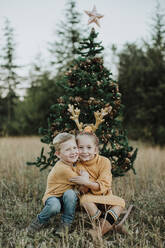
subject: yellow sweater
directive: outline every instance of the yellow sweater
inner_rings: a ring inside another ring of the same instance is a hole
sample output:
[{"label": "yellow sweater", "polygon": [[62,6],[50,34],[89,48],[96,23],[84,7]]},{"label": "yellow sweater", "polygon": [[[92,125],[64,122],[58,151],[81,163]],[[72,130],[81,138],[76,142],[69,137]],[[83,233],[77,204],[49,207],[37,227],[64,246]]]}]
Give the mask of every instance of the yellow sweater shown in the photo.
[{"label": "yellow sweater", "polygon": [[125,206],[125,201],[121,198],[112,194],[112,182],[111,165],[109,159],[105,157],[98,155],[96,155],[96,157],[90,161],[80,162],[77,163],[76,170],[77,172],[82,169],[87,171],[89,173],[89,177],[91,181],[96,182],[100,185],[100,190],[98,191],[92,190],[88,193],[83,195],[79,198],[81,203],[86,202],[91,202],[109,205],[116,206],[114,205],[120,206],[124,208]]},{"label": "yellow sweater", "polygon": [[72,189],[74,185],[74,183],[69,181],[70,178],[77,176],[77,173],[72,169],[75,167],[71,166],[70,166],[60,161],[58,161],[52,169],[49,174],[47,180],[47,185],[45,193],[42,200],[44,204],[48,197],[54,196],[58,197],[62,196],[65,191],[69,189]]}]

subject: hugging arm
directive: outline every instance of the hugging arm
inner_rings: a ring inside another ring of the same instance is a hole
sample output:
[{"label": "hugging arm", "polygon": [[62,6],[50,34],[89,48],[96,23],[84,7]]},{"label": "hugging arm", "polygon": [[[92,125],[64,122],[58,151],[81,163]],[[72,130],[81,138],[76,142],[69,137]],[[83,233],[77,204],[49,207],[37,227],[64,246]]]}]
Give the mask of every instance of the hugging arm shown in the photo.
[{"label": "hugging arm", "polygon": [[111,168],[111,164],[109,160],[110,159],[105,158],[102,163],[101,165],[100,163],[100,168],[98,173],[97,178],[94,182],[89,179],[89,175],[88,177],[83,174],[80,174],[80,176],[77,176],[70,179],[70,181],[75,183],[76,184],[83,185],[89,188],[92,192],[94,194],[100,195],[101,194],[106,194],[111,188],[112,179]]},{"label": "hugging arm", "polygon": [[98,183],[96,182],[94,182],[90,181],[89,176],[89,174],[85,171],[80,171],[80,176],[77,176],[70,179],[70,181],[76,184],[82,185],[80,187],[81,190],[81,187],[86,187],[84,188],[86,191],[86,188],[97,191],[98,189],[99,191],[100,187]]}]

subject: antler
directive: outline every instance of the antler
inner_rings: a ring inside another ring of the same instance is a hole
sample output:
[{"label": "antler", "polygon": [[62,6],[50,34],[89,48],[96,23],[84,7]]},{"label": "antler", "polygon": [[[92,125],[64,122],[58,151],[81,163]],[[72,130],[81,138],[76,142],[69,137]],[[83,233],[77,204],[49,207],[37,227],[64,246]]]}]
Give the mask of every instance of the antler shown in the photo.
[{"label": "antler", "polygon": [[69,118],[73,120],[74,120],[80,132],[81,131],[83,130],[83,124],[81,121],[79,124],[79,118],[80,110],[78,108],[74,109],[74,106],[70,104],[68,106],[68,111],[73,115]]},{"label": "antler", "polygon": [[103,109],[103,107],[100,112],[98,111],[94,112],[94,114],[96,121],[95,125],[91,124],[93,125],[91,125],[92,127],[93,132],[95,132],[100,124],[105,121],[104,118],[104,116],[111,112],[112,108],[111,106],[107,107]]},{"label": "antler", "polygon": [[[94,115],[96,120],[95,125],[93,124],[88,125],[84,130],[87,130],[87,128],[89,129],[90,126],[90,131],[89,130],[87,132],[95,132],[100,124],[103,122],[104,122],[104,116],[111,112],[112,108],[111,106],[107,106],[109,107],[102,108],[100,112],[98,111],[94,112]],[[83,123],[79,121],[80,110],[78,108],[74,109],[74,106],[70,104],[68,106],[68,111],[73,115],[69,118],[73,120],[74,120],[79,130],[79,131],[83,131]]]}]

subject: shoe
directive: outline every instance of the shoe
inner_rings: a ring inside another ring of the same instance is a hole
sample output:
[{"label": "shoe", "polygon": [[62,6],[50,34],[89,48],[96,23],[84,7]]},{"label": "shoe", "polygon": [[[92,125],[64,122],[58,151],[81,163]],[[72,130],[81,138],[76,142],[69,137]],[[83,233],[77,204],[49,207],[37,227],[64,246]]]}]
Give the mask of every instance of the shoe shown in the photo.
[{"label": "shoe", "polygon": [[121,234],[128,235],[129,235],[128,231],[126,229],[123,225],[119,224],[118,225],[114,225],[113,227],[113,231],[114,231]]},{"label": "shoe", "polygon": [[56,229],[54,229],[53,233],[54,235],[58,235],[59,237],[63,237],[63,236],[68,234],[70,230],[71,225],[69,224],[63,223]]},{"label": "shoe", "polygon": [[108,232],[112,230],[113,230],[113,226],[105,219],[102,219],[101,217],[100,221],[101,225],[101,234],[102,236],[106,234]]},{"label": "shoe", "polygon": [[37,217],[36,217],[28,227],[27,230],[28,234],[33,234],[38,231],[39,231],[43,228],[47,227],[49,224],[50,223],[40,223]]},{"label": "shoe", "polygon": [[98,228],[100,227],[94,229],[90,229],[88,232],[92,238],[94,240],[92,241],[97,241],[97,240],[101,241],[103,236],[110,231],[121,234],[128,235],[129,235],[129,233],[126,228],[122,225],[116,225],[114,224],[113,226],[107,225],[109,224],[104,221],[104,225],[102,225],[102,228]]},{"label": "shoe", "polygon": [[111,230],[113,230],[113,226],[111,225],[110,224],[108,221],[102,218],[101,218],[97,224],[98,225],[94,225],[93,228],[94,229],[91,229],[88,231],[90,235],[94,241],[98,240],[101,241],[103,236],[104,235]]},{"label": "shoe", "polygon": [[97,229],[90,229],[88,232],[88,234],[93,238],[91,239],[95,242],[103,240],[102,239],[102,235],[100,230],[99,229],[95,230]]},{"label": "shoe", "polygon": [[107,232],[111,231],[122,234],[127,235],[129,234],[127,230],[124,226],[125,225],[118,223],[120,224],[115,224],[111,225],[108,221],[104,219],[100,219],[101,227],[101,234],[102,236],[106,234]]}]

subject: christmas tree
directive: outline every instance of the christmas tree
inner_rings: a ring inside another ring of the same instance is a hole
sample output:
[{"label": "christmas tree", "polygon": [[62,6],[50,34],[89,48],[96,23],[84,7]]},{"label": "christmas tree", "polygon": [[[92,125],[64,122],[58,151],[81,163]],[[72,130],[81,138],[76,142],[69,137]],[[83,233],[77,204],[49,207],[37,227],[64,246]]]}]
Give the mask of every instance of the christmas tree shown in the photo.
[{"label": "christmas tree", "polygon": [[45,156],[43,147],[41,153],[36,162],[27,164],[33,164],[37,166],[42,170],[50,166],[54,166],[57,160],[54,154],[54,148],[51,144],[54,136],[58,133],[63,131],[73,133],[77,133],[77,128],[75,123],[72,119],[71,112],[79,113],[79,122],[85,124],[95,124],[95,119],[94,112],[99,113],[105,109],[109,112],[104,116],[104,120],[95,132],[100,141],[100,154],[110,159],[112,166],[112,172],[113,176],[122,176],[131,169],[135,172],[133,165],[137,153],[137,149],[134,150],[128,143],[128,139],[125,132],[122,127],[122,112],[121,95],[119,91],[117,82],[112,79],[112,74],[104,65],[103,58],[100,54],[104,48],[97,40],[98,33],[96,33],[93,27],[88,38],[83,39],[77,52],[81,55],[76,59],[74,60],[65,73],[63,80],[60,84],[65,91],[65,94],[58,99],[58,102],[51,106],[47,129],[40,128],[40,134],[44,135],[41,139],[42,142],[50,145],[50,151]]}]

